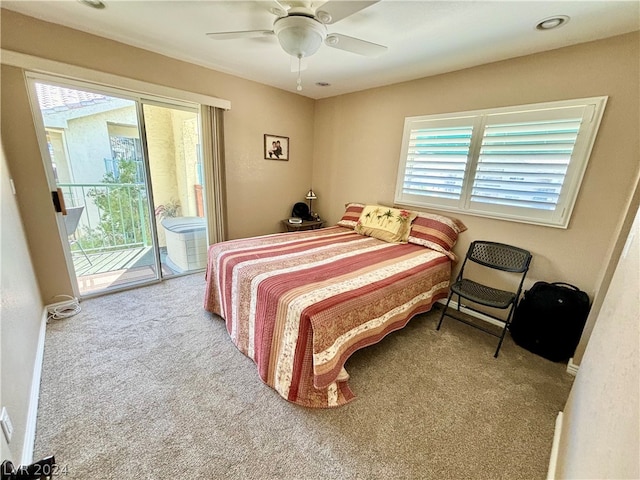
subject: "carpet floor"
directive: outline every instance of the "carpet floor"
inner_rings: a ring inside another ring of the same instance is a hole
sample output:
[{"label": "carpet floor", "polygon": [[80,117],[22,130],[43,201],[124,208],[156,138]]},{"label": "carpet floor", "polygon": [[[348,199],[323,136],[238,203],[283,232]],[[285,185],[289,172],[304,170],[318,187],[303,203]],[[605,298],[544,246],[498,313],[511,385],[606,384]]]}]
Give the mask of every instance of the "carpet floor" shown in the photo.
[{"label": "carpet floor", "polygon": [[375,345],[356,352],[345,364],[356,399],[345,407],[316,411],[288,403],[260,380],[254,363],[234,347],[220,318],[203,310],[205,280],[201,274],[173,278],[159,284],[82,301],[82,313],[47,326],[34,459],[53,454],[69,479],[325,479],[542,479],[546,476],[556,416],[563,409],[574,377],[566,373],[566,365],[551,362],[521,349],[507,336],[498,359],[492,358],[497,339],[448,318],[439,332],[435,330],[440,309],[416,317],[403,329],[393,333]]}]

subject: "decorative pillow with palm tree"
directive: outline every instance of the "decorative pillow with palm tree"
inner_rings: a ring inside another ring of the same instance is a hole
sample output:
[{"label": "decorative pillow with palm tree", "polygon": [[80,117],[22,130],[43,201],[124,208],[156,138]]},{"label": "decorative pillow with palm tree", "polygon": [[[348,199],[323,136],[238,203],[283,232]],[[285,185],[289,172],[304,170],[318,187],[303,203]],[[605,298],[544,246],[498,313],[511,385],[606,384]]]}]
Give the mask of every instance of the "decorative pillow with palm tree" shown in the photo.
[{"label": "decorative pillow with palm tree", "polygon": [[416,212],[376,205],[367,205],[363,209],[355,228],[357,233],[389,242],[398,243],[407,243],[411,224],[417,214]]}]

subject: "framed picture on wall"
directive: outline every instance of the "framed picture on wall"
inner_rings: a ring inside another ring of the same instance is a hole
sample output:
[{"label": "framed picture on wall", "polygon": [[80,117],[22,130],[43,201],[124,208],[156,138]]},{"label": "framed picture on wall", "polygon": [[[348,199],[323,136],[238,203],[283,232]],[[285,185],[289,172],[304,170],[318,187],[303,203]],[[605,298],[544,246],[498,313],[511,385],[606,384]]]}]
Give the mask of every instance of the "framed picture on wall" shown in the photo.
[{"label": "framed picture on wall", "polygon": [[289,138],[275,135],[265,134],[264,137],[264,159],[289,161]]}]

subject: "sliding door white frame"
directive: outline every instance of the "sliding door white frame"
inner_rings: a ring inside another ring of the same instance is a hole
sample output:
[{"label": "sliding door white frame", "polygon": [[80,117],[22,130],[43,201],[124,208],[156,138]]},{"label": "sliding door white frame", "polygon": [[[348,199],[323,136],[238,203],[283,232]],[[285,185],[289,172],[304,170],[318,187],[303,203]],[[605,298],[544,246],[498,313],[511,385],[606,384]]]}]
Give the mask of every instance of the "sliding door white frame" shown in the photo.
[{"label": "sliding door white frame", "polygon": [[[5,50],[1,50],[3,63],[25,69],[25,78],[30,96],[34,96],[33,87],[29,85],[37,80],[75,86],[85,89],[94,88],[99,92],[130,99],[137,102],[168,106],[198,112],[200,120],[201,154],[204,161],[205,208],[209,244],[225,240],[226,232],[224,179],[222,135],[222,112],[230,108],[230,102],[214,97],[182,91],[92,70],[65,64]],[[47,168],[47,176],[50,187],[56,183]],[[157,237],[157,232],[152,224],[154,242]],[[141,129],[144,136],[144,124],[141,122]],[[75,291],[78,283],[73,282]]]}]

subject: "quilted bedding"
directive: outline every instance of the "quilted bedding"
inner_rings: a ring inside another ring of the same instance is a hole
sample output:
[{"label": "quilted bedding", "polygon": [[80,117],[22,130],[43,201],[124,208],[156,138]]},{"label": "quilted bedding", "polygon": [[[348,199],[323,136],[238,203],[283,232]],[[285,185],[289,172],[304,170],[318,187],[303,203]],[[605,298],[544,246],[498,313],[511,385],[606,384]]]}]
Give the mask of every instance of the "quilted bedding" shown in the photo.
[{"label": "quilted bedding", "polygon": [[317,230],[262,236],[219,243],[209,247],[205,309],[223,318],[230,337],[239,350],[255,362],[261,379],[289,401],[303,406],[321,408],[340,406],[353,399],[344,365],[349,356],[358,349],[376,343],[389,333],[404,327],[413,316],[429,310],[435,301],[447,296],[451,271],[451,260],[444,254],[414,244],[395,244],[358,234],[350,229],[336,226]]}]

